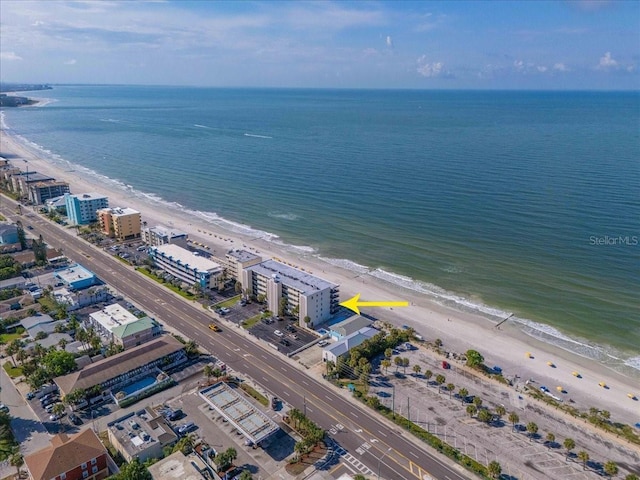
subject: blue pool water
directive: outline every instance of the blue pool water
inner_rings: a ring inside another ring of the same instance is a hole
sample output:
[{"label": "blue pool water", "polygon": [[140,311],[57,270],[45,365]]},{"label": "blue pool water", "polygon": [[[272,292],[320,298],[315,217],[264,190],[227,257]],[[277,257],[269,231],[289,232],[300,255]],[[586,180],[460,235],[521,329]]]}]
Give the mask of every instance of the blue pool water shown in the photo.
[{"label": "blue pool water", "polygon": [[156,383],[156,379],[152,376],[148,376],[150,377],[145,377],[137,381],[122,388],[121,390],[125,392],[127,396],[132,394],[145,388]]}]

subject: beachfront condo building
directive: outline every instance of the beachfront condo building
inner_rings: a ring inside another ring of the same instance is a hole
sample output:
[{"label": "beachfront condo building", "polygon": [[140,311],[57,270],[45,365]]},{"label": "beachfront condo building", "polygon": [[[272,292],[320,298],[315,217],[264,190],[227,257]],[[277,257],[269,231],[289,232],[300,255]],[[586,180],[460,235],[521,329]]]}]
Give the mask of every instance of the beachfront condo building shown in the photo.
[{"label": "beachfront condo building", "polygon": [[216,257],[216,261],[223,265],[227,273],[228,278],[234,279],[238,282],[242,283],[242,273],[244,269],[262,262],[262,257],[246,250],[238,249],[232,249],[226,253],[224,258]]},{"label": "beachfront condo building", "polygon": [[145,243],[150,246],[159,246],[167,244],[175,244],[187,249],[188,243],[188,237],[187,233],[180,231],[171,229],[163,225],[157,225],[153,227],[144,227],[142,230],[142,238]]},{"label": "beachfront condo building", "polygon": [[264,296],[271,311],[280,314],[285,313],[297,316],[301,324],[308,318],[308,326],[313,327],[329,319],[339,309],[339,286],[315,276],[310,273],[274,260],[268,260],[244,269],[242,273],[242,284],[248,295],[257,297]]},{"label": "beachfront condo building", "polygon": [[40,181],[28,184],[28,195],[30,202],[36,205],[40,205],[45,203],[49,200],[54,198],[63,196],[68,193],[70,193],[70,188],[68,183],[63,181],[50,180],[46,181]]},{"label": "beachfront condo building", "polygon": [[154,263],[159,268],[190,286],[197,284],[203,289],[209,289],[218,285],[218,281],[223,277],[223,266],[177,245],[171,244],[150,247],[148,251],[149,257]]},{"label": "beachfront condo building", "polygon": [[65,194],[65,204],[69,223],[73,225],[85,225],[97,221],[97,211],[108,207],[108,197],[95,193],[85,193],[80,195]]},{"label": "beachfront condo building", "polygon": [[114,238],[120,241],[135,239],[141,236],[141,213],[131,208],[105,208],[97,211],[97,214],[100,225],[101,231],[110,238]]}]

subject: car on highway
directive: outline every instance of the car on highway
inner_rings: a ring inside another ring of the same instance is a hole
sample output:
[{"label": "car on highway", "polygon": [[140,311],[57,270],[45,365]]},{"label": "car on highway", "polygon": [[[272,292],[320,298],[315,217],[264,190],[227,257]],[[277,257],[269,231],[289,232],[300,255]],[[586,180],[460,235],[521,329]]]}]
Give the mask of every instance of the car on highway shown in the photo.
[{"label": "car on highway", "polygon": [[285,346],[289,346],[291,345],[290,341],[285,338],[282,338],[279,343]]},{"label": "car on highway", "polygon": [[274,336],[275,335],[279,337],[283,337],[285,335],[279,330],[275,330],[274,332]]},{"label": "car on highway", "polygon": [[215,332],[219,332],[222,330],[218,326],[212,323],[210,323],[208,327],[211,330]]}]

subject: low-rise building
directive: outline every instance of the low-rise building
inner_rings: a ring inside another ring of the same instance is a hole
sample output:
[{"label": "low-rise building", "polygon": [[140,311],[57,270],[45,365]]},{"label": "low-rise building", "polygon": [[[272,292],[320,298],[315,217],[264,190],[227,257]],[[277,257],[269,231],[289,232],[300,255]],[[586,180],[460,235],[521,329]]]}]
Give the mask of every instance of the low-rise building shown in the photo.
[{"label": "low-rise building", "polygon": [[200,457],[192,453],[186,456],[181,451],[177,451],[148,467],[148,470],[154,480],[206,480],[210,478],[207,466]]},{"label": "low-rise building", "polygon": [[97,211],[108,207],[108,197],[95,193],[85,193],[80,195],[65,194],[65,205],[69,222],[72,225],[85,225],[97,221]]},{"label": "low-rise building", "polygon": [[10,178],[10,187],[14,192],[19,194],[22,196],[29,196],[29,185],[42,182],[55,181],[55,179],[46,175],[33,171],[26,171],[21,171],[12,175]]},{"label": "low-rise building", "polygon": [[130,463],[136,457],[141,463],[152,458],[162,458],[164,446],[172,445],[179,439],[163,416],[148,408],[137,412],[133,412],[109,423],[107,429],[109,441],[120,454]]},{"label": "low-rise building", "polygon": [[308,272],[274,260],[268,260],[246,268],[242,272],[242,285],[249,295],[258,296],[262,295],[266,297],[269,309],[273,312],[280,312],[283,301],[285,313],[296,314],[301,323],[307,316],[309,328],[317,325],[329,319],[339,309],[339,286],[315,276]]},{"label": "low-rise building", "polygon": [[96,386],[103,392],[108,391],[109,395],[119,392],[123,386],[135,382],[137,378],[156,374],[158,365],[168,369],[185,362],[187,358],[184,349],[184,345],[170,335],[163,335],[144,344],[87,365],[81,369],[66,375],[53,378],[63,396],[68,394],[75,389],[87,390]]},{"label": "low-rise building", "polygon": [[114,238],[120,241],[135,239],[141,236],[141,213],[131,208],[117,208],[106,208],[98,210],[97,214],[100,225],[101,231],[110,238]]},{"label": "low-rise building", "polygon": [[356,347],[363,343],[364,341],[369,339],[380,333],[380,331],[374,328],[369,327],[365,327],[324,348],[322,352],[322,358],[324,362],[330,361],[336,363],[337,359],[342,356],[347,354],[351,349]]},{"label": "low-rise building", "polygon": [[148,317],[138,318],[119,304],[115,303],[89,315],[88,324],[108,342],[112,342],[121,346],[126,349],[140,345],[157,337],[162,334],[162,327],[154,320]]},{"label": "low-rise building", "polygon": [[219,264],[174,244],[166,244],[159,246],[154,246],[150,247],[148,252],[155,265],[168,273],[184,282],[190,286],[197,284],[203,289],[209,289],[216,285],[217,281],[223,275],[223,267]]},{"label": "low-rise building", "polygon": [[153,227],[144,227],[142,230],[142,238],[145,243],[150,246],[159,246],[167,244],[173,244],[178,245],[184,248],[188,248],[188,237],[187,233],[177,230],[171,229],[163,225],[157,225]]},{"label": "low-rise building", "polygon": [[224,258],[216,258],[223,266],[226,270],[228,277],[234,279],[238,282],[242,282],[242,271],[247,268],[262,262],[262,257],[249,251],[238,249],[234,249],[227,252]]},{"label": "low-rise building", "polygon": [[56,289],[52,293],[57,303],[65,305],[68,312],[76,310],[94,304],[104,302],[108,299],[110,295],[108,287],[105,285],[98,285],[78,290],[70,290],[64,287]]},{"label": "low-rise building", "polygon": [[74,264],[65,268],[59,269],[54,272],[54,276],[64,285],[69,289],[74,290],[79,290],[100,284],[100,282],[96,275],[92,272],[79,264]]},{"label": "low-rise building", "polygon": [[340,340],[357,331],[365,327],[370,327],[373,323],[373,321],[360,315],[353,315],[353,316],[343,321],[330,326],[329,328],[331,337],[336,341]]},{"label": "low-rise building", "polygon": [[53,437],[49,446],[25,456],[24,461],[31,480],[101,480],[109,476],[110,468],[114,468],[115,464],[108,454],[107,450],[92,429],[87,429],[75,435],[59,434]]}]

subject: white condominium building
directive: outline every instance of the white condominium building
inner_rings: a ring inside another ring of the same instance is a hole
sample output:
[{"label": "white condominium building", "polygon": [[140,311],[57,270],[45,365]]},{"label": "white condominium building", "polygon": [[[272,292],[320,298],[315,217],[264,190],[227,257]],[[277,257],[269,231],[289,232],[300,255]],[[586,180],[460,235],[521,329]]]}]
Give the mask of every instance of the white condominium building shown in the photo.
[{"label": "white condominium building", "polygon": [[207,259],[177,245],[171,244],[157,246],[153,246],[149,248],[149,257],[154,261],[155,265],[191,286],[197,283],[204,289],[210,289],[223,274],[223,267],[219,264]]},{"label": "white condominium building", "polygon": [[244,290],[246,286],[242,282],[242,272],[244,269],[262,262],[262,257],[246,250],[238,249],[232,249],[226,253],[225,258],[218,257],[215,259],[222,264],[226,270],[228,277],[234,279],[242,284]]},{"label": "white condominium building", "polygon": [[285,311],[290,314],[297,312],[300,322],[304,321],[305,317],[309,317],[309,327],[315,326],[329,319],[332,314],[336,312],[339,306],[339,286],[306,272],[273,260],[266,261],[246,268],[242,273],[242,284],[249,295],[265,295],[270,310],[275,313],[280,312],[281,300],[285,299]]}]

